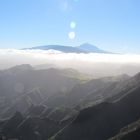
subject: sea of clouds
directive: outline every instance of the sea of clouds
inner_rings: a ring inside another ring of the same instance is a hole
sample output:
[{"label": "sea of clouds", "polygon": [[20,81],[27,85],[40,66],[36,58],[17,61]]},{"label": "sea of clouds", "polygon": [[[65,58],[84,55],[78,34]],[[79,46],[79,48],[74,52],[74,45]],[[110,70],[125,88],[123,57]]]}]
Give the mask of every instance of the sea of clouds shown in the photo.
[{"label": "sea of clouds", "polygon": [[55,66],[61,68],[73,68],[85,73],[93,74],[95,76],[106,76],[117,75],[127,73],[125,74],[133,75],[140,71],[140,55],[130,54],[113,54],[91,53],[87,54],[81,53],[80,54],[74,53],[65,53],[57,51],[51,50],[45,51],[47,50],[27,50],[7,49],[0,49],[0,69],[5,69],[16,65],[25,64],[30,64],[35,67],[42,68],[41,66],[43,66],[43,68],[47,67],[49,65]]}]

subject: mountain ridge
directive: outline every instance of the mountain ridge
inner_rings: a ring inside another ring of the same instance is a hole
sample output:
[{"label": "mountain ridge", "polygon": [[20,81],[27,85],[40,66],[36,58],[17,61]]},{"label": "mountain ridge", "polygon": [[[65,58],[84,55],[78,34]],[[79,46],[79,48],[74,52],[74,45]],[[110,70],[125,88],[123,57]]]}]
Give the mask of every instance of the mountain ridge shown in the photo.
[{"label": "mountain ridge", "polygon": [[38,50],[36,49],[43,50],[53,50],[60,51],[66,53],[111,53],[113,52],[106,51],[99,48],[89,43],[85,43],[79,46],[74,47],[74,46],[57,45],[48,45],[40,46],[29,48],[24,48],[24,50]]}]

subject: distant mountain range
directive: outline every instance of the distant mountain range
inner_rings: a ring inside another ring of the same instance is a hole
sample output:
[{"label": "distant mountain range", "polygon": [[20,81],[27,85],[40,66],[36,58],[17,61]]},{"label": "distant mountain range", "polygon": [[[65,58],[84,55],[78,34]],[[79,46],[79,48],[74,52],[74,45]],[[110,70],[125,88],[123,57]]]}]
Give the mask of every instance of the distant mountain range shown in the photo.
[{"label": "distant mountain range", "polygon": [[106,51],[99,48],[95,46],[88,43],[84,43],[86,44],[83,44],[79,46],[75,47],[71,46],[55,45],[38,46],[37,47],[27,48],[23,50],[25,50],[29,49],[30,50],[40,49],[41,50],[55,50],[60,51],[66,53],[112,53],[107,51]]},{"label": "distant mountain range", "polygon": [[20,65],[4,70],[0,70],[0,138],[3,137],[8,140],[12,139],[23,140],[140,140],[140,108],[139,110],[140,103],[140,73],[139,73],[132,77],[125,74],[112,77],[104,77],[96,79],[95,78],[82,80],[85,75],[73,69],[61,69],[48,67],[48,69],[38,70],[27,64]]}]

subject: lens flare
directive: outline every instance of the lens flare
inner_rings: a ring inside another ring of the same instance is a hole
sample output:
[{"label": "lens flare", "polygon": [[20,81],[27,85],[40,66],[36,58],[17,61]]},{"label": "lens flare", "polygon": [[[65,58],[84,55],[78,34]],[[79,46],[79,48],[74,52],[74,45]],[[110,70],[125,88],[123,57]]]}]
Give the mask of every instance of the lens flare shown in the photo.
[{"label": "lens flare", "polygon": [[68,36],[69,36],[70,39],[75,39],[76,34],[74,33],[76,32],[69,32]]},{"label": "lens flare", "polygon": [[70,28],[72,29],[76,28],[76,22],[72,21],[70,24]]}]

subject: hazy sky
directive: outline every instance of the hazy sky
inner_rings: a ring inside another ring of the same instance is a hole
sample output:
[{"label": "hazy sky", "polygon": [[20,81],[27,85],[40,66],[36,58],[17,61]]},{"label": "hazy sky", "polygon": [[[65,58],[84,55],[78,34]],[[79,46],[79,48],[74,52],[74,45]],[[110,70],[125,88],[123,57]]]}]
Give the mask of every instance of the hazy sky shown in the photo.
[{"label": "hazy sky", "polygon": [[41,45],[55,44],[70,45],[76,46],[82,43],[87,42],[91,43],[97,46],[102,49],[118,52],[135,53],[140,53],[140,0],[0,0],[0,48],[20,48],[31,47]]}]

